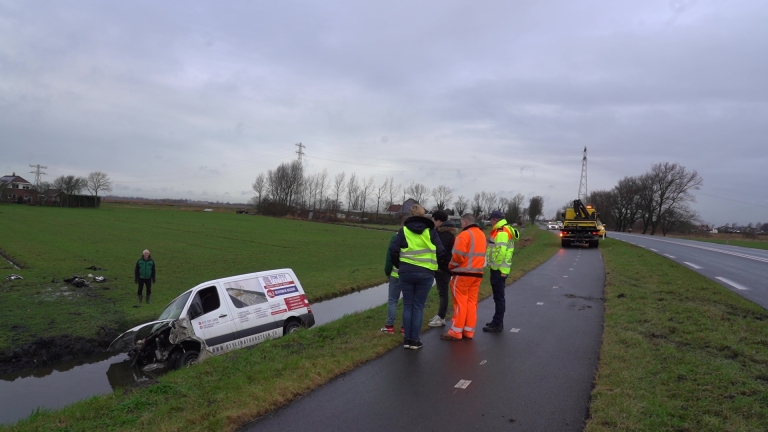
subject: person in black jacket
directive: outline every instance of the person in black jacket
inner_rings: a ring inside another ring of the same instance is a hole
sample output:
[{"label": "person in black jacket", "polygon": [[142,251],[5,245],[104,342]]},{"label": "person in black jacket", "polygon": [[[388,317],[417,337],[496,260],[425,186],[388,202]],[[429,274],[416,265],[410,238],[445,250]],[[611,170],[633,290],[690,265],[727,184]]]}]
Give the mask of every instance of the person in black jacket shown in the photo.
[{"label": "person in black jacket", "polygon": [[135,281],[138,285],[138,301],[137,305],[141,304],[143,297],[142,293],[144,285],[146,284],[147,304],[150,304],[151,287],[156,281],[156,265],[150,254],[149,250],[144,250],[142,255],[137,262],[135,266]]},{"label": "person in black jacket", "polygon": [[446,251],[444,258],[438,260],[438,269],[435,273],[435,278],[439,299],[439,306],[437,314],[427,325],[431,327],[440,327],[445,326],[445,322],[448,305],[449,295],[449,284],[451,276],[448,266],[451,258],[450,250],[452,251],[456,235],[458,231],[452,222],[448,220],[448,214],[444,211],[438,210],[433,213],[432,218],[437,229],[439,237]]},{"label": "person in black jacket", "polygon": [[423,344],[420,340],[420,333],[423,322],[423,313],[427,297],[434,281],[434,275],[438,265],[438,260],[444,259],[445,250],[436,231],[434,223],[431,219],[426,217],[424,208],[415,203],[410,209],[411,216],[405,222],[404,226],[398,232],[395,239],[390,245],[390,255],[392,263],[398,270],[403,299],[404,348],[415,350],[422,348]]}]

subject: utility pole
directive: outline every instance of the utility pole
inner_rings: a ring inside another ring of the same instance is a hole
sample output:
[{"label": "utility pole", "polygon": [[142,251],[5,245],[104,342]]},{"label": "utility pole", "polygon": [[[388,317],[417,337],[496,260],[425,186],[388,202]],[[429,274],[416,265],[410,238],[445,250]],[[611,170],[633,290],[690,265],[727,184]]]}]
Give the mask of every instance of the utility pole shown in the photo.
[{"label": "utility pole", "polygon": [[305,147],[301,142],[294,145],[299,148],[295,153],[299,154],[298,155],[298,160],[301,164],[302,161],[302,157],[306,154],[303,152],[303,148],[305,148]]},{"label": "utility pole", "polygon": [[40,171],[43,169],[47,169],[47,166],[42,166],[38,164],[36,165],[30,165],[32,164],[28,165],[32,168],[35,168],[35,171],[31,171],[30,173],[35,174],[35,185],[38,189],[40,185],[41,175],[47,175],[47,173]]},{"label": "utility pole", "polygon": [[585,145],[583,153],[582,166],[581,176],[578,194],[577,198],[585,202],[588,194],[587,189],[587,148]]}]

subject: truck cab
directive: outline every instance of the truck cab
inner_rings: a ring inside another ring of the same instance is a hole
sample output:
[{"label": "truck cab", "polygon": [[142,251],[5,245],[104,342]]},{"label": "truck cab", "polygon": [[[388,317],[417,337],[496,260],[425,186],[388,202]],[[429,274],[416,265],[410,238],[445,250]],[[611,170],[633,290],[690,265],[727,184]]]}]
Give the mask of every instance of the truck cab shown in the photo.
[{"label": "truck cab", "polygon": [[146,371],[162,368],[173,369],[202,361],[207,357],[254,345],[271,338],[277,338],[300,329],[314,326],[315,320],[311,308],[299,280],[291,269],[279,269],[229,277],[205,282],[184,292],[168,304],[157,320],[137,326],[120,335],[108,348],[112,351],[127,351],[134,364]]}]

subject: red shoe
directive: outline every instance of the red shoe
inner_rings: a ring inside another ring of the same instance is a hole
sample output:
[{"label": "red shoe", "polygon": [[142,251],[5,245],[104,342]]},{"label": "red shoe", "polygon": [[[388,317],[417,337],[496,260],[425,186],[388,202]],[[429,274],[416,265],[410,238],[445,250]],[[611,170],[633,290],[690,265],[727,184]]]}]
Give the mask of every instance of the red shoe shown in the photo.
[{"label": "red shoe", "polygon": [[405,334],[404,327],[401,327],[401,331],[400,332],[401,334]]},{"label": "red shoe", "polygon": [[394,334],[394,326],[392,325],[384,325],[386,326],[382,328],[379,330],[383,333]]}]

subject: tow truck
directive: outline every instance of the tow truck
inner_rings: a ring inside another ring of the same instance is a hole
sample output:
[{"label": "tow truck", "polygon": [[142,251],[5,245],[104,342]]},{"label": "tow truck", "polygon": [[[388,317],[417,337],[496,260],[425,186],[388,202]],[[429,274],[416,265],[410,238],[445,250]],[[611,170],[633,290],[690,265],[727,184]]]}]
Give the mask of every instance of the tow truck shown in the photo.
[{"label": "tow truck", "polygon": [[563,225],[559,235],[561,239],[561,245],[563,248],[575,245],[586,245],[591,248],[597,248],[599,245],[598,240],[601,234],[601,228],[602,224],[598,218],[598,214],[592,206],[584,205],[580,199],[575,199],[572,206],[566,210],[562,215],[564,219]]}]

